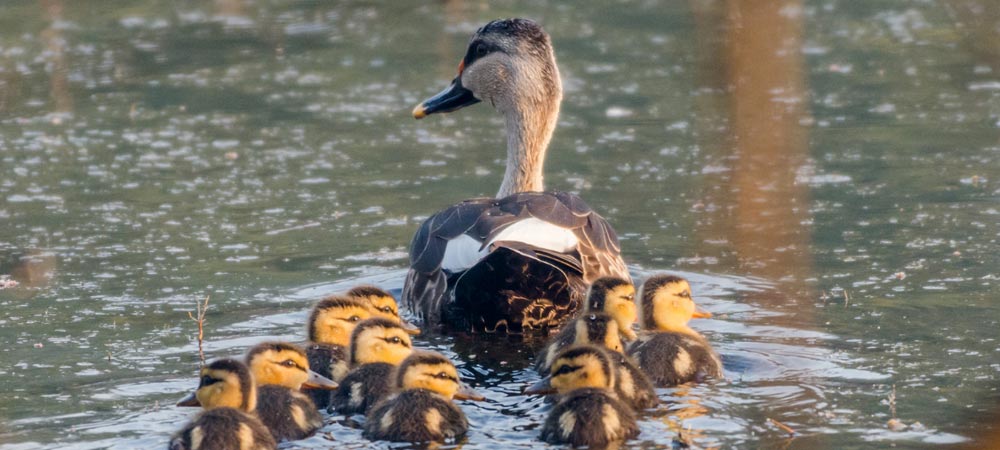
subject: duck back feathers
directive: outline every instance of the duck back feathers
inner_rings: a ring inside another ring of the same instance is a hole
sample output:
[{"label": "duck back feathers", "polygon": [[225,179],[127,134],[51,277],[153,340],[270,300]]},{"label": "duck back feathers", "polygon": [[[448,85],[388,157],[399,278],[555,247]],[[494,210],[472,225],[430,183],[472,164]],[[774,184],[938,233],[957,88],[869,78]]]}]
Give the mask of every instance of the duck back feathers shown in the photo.
[{"label": "duck back feathers", "polygon": [[258,387],[258,397],[257,414],[261,421],[270,431],[275,440],[296,440],[305,438],[315,433],[323,424],[323,420],[312,400],[304,393],[280,385],[263,385]]},{"label": "duck back feathers", "polygon": [[272,450],[276,448],[276,442],[266,427],[256,417],[233,408],[221,407],[203,411],[191,422],[175,434],[171,439],[168,446],[168,450]]},{"label": "duck back feathers", "polygon": [[458,407],[443,397],[425,389],[407,389],[380,402],[368,413],[363,436],[371,440],[384,440],[400,442],[440,442],[461,437],[467,432],[469,424],[465,416]]},{"label": "duck back feathers", "polygon": [[569,444],[574,447],[584,446],[600,448],[610,443],[634,438],[640,433],[634,415],[630,408],[617,399],[605,389],[595,388],[583,388],[574,390],[563,396],[553,408],[545,422],[540,436],[543,441],[553,444]]}]

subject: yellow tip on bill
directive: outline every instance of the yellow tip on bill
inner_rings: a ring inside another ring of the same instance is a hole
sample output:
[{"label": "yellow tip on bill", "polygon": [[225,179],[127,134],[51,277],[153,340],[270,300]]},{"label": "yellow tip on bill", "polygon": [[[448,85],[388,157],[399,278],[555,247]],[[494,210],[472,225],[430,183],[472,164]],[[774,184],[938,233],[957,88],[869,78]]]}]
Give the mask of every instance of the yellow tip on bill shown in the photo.
[{"label": "yellow tip on bill", "polygon": [[421,119],[425,117],[427,115],[425,111],[424,106],[423,104],[419,104],[414,108],[412,113],[414,118],[417,119]]}]

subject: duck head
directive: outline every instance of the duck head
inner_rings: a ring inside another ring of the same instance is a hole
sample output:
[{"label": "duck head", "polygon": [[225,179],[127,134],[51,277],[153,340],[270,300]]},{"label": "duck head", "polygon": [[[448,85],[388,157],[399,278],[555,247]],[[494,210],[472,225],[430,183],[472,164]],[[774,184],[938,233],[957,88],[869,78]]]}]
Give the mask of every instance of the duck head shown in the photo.
[{"label": "duck head", "polygon": [[176,406],[201,406],[207,409],[223,407],[228,407],[238,409],[248,413],[256,408],[256,390],[254,380],[248,367],[235,359],[218,359],[200,369],[200,379],[198,388],[194,393],[178,402]]},{"label": "duck head", "polygon": [[621,340],[617,321],[609,315],[601,312],[585,313],[574,321],[575,333],[575,339],[574,344],[591,344],[601,346],[613,351],[620,352],[624,352],[624,347]]},{"label": "duck head", "polygon": [[683,278],[671,275],[657,275],[646,280],[642,287],[641,300],[642,322],[642,328],[650,330],[678,332],[697,335],[687,324],[693,318],[706,318],[711,317],[710,313],[698,309],[692,299],[690,284]]},{"label": "duck head", "polygon": [[355,299],[341,296],[330,296],[321,300],[315,305],[309,318],[308,333],[309,340],[313,342],[337,345],[345,347],[349,345],[351,334],[358,323],[371,317],[371,310],[367,304]]},{"label": "duck head", "polygon": [[337,383],[309,369],[309,364],[305,352],[297,346],[283,342],[265,342],[256,345],[249,350],[246,356],[246,360],[256,382],[261,385],[270,384],[283,386],[297,391],[302,387],[318,389],[337,389]]},{"label": "duck head", "polygon": [[401,325],[389,319],[381,318],[373,318],[362,322],[357,326],[352,334],[350,346],[350,363],[352,367],[369,363],[381,362],[398,365],[413,352],[410,336]]},{"label": "duck head", "polygon": [[386,291],[374,286],[364,285],[353,288],[345,294],[348,297],[360,301],[368,305],[371,309],[372,315],[376,317],[381,317],[398,322],[407,333],[415,335],[420,333],[420,329],[401,318],[399,311],[398,303],[392,295]]},{"label": "duck head", "polygon": [[610,357],[602,348],[592,345],[574,345],[559,353],[551,367],[550,375],[525,390],[525,394],[549,394],[555,392],[559,394],[565,394],[573,390],[583,388],[596,388],[609,389],[613,387],[615,382],[614,366]]},{"label": "duck head", "polygon": [[399,364],[396,374],[396,384],[399,389],[425,389],[436,393],[449,399],[470,400],[481,400],[485,398],[461,382],[457,370],[450,360],[440,354],[433,352],[420,351],[413,353]]},{"label": "duck head", "polygon": [[636,340],[636,335],[633,326],[637,319],[637,314],[635,302],[635,287],[630,281],[616,277],[603,277],[593,282],[587,295],[586,312],[603,312],[609,314],[617,322],[619,332],[629,340]]}]

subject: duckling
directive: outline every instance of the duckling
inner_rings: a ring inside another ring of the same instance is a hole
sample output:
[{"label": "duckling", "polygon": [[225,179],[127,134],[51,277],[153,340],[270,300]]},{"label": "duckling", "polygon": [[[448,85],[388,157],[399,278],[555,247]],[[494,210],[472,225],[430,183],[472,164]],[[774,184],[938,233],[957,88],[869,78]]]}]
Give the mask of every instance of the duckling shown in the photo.
[{"label": "duckling", "polygon": [[383,289],[369,285],[362,285],[353,288],[345,294],[347,297],[361,301],[367,304],[372,308],[372,312],[374,316],[383,317],[397,322],[410,334],[415,335],[420,334],[420,329],[401,318],[399,311],[398,304],[393,296]]},{"label": "duckling", "polygon": [[[636,307],[634,301],[635,289],[631,282],[620,277],[601,277],[591,285],[583,310],[579,317],[583,317],[593,312],[603,312],[613,317],[617,324],[617,331],[628,340],[635,340],[637,336],[632,328],[637,319]],[[577,325],[571,322],[562,328],[541,353],[536,361],[535,368],[541,374],[547,374],[556,354],[576,341]],[[615,349],[609,346],[607,347],[617,351],[623,351],[623,349]]]},{"label": "duckling", "polygon": [[399,442],[441,442],[463,436],[468,431],[468,422],[462,411],[452,403],[452,399],[483,399],[480,395],[460,382],[457,370],[449,360],[438,353],[421,351],[413,353],[402,362],[395,373],[395,387],[399,392],[388,397],[374,406],[367,416],[363,435],[370,440],[385,440]]},{"label": "duckling", "polygon": [[329,411],[334,410],[338,413],[346,415],[365,413],[381,399],[390,394],[393,388],[391,376],[396,366],[412,353],[412,345],[410,337],[399,324],[384,318],[372,318],[358,324],[352,334],[349,350],[349,359],[352,369],[340,382],[340,386],[333,394]]},{"label": "duckling", "polygon": [[199,385],[195,393],[178,402],[177,406],[201,406],[206,409],[172,437],[168,445],[168,450],[271,450],[276,448],[276,442],[268,430],[255,415],[256,401],[256,386],[248,368],[241,362],[230,359],[218,359],[201,368]]},{"label": "duckling", "polygon": [[712,315],[697,309],[691,297],[691,288],[685,279],[670,275],[658,275],[650,278],[643,284],[641,296],[642,334],[628,349],[627,354],[635,359],[640,367],[658,387],[669,387],[693,381],[698,382],[708,377],[719,378],[723,377],[721,361],[706,339],[687,325],[690,318],[706,318]]},{"label": "duckling", "polygon": [[558,402],[552,409],[542,429],[541,439],[551,444],[569,444],[573,446],[603,447],[613,442],[634,438],[639,432],[634,415],[629,407],[620,401],[612,390],[615,383],[614,362],[603,349],[592,345],[574,345],[561,352],[553,363],[550,375],[526,390],[527,394],[544,394],[555,390],[560,396]]},{"label": "duckling", "polygon": [[[350,369],[347,356],[351,333],[358,323],[372,316],[370,305],[357,299],[334,295],[323,298],[316,304],[311,312],[307,328],[308,342],[305,348],[310,368],[321,375],[336,381],[341,380]],[[326,409],[330,404],[331,391],[310,389],[305,391],[318,409]]]},{"label": "duckling", "polygon": [[246,361],[258,384],[257,394],[258,400],[257,413],[261,420],[270,430],[273,437],[279,441],[284,439],[293,440],[302,439],[311,435],[323,425],[323,420],[312,400],[299,390],[302,386],[320,389],[333,389],[337,387],[337,383],[310,370],[307,356],[302,349],[292,344],[281,342],[265,342],[252,347],[246,355]]},{"label": "duckling", "polygon": [[578,318],[569,324],[575,329],[573,345],[591,344],[604,348],[612,359],[616,375],[614,389],[620,400],[636,410],[646,409],[656,405],[659,401],[653,386],[646,375],[638,367],[632,359],[623,354],[624,348],[618,330],[617,321],[609,315],[601,312],[592,312]]}]

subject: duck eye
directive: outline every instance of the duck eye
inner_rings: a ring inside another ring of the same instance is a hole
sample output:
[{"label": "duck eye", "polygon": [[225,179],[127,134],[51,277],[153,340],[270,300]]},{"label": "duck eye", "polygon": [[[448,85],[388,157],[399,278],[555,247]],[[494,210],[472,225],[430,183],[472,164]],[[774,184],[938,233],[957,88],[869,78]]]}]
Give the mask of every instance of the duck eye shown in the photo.
[{"label": "duck eye", "polygon": [[219,380],[207,375],[201,377],[200,383],[200,387],[203,387],[211,385],[221,380]]},{"label": "duck eye", "polygon": [[475,47],[474,52],[477,57],[481,57],[485,55],[487,52],[487,47],[480,43],[477,43]]},{"label": "duck eye", "polygon": [[553,376],[557,376],[566,374],[575,371],[576,369],[575,367],[568,365],[561,365],[553,374]]}]

